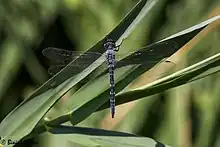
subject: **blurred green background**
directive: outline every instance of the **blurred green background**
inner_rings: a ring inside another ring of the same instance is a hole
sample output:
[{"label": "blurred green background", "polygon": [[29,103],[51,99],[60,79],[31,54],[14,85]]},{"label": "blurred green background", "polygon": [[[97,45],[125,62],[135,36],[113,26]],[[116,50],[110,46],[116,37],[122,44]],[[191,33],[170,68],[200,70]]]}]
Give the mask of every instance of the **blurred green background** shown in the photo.
[{"label": "blurred green background", "polygon": [[[32,93],[50,77],[47,71],[50,64],[48,60],[41,54],[42,50],[47,47],[55,47],[73,50],[85,50],[89,48],[113,29],[126,14],[139,0],[49,0],[45,1],[41,0],[10,0],[8,1],[0,1],[0,81],[0,121],[20,103]],[[152,138],[169,145],[181,147],[207,147],[211,146],[216,147],[220,146],[220,107],[218,106],[220,102],[220,76],[218,73],[213,75],[189,84],[178,87],[150,97],[126,104],[117,107],[117,115],[115,119],[110,119],[109,114],[98,117],[93,115],[81,123],[80,126],[84,126],[129,132],[135,134]],[[157,41],[203,21],[209,18],[220,14],[220,0],[160,0],[156,6],[134,31],[131,36],[123,42],[120,52],[129,52]],[[175,71],[195,63],[219,52],[220,40],[220,24],[218,20],[218,23],[212,24],[187,46],[186,46],[174,57],[173,61],[176,65],[174,68],[156,72],[168,72]],[[63,138],[54,138],[50,133],[45,133],[36,138],[37,145],[31,140],[15,146],[68,146],[70,143]],[[51,111],[58,114],[65,105],[65,99],[69,99],[66,94]],[[140,78],[149,78],[145,76]]]}]

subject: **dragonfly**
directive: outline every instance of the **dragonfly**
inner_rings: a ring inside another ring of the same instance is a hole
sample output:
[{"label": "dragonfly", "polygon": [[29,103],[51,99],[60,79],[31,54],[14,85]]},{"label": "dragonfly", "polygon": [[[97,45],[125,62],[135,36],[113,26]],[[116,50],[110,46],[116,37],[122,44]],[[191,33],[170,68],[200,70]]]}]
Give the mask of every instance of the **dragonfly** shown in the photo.
[{"label": "dragonfly", "polygon": [[[109,92],[109,101],[111,113],[111,117],[114,118],[115,114],[115,87],[114,72],[115,68],[117,68],[133,64],[143,64],[151,66],[154,65],[165,58],[173,54],[178,49],[178,45],[173,41],[163,42],[151,45],[143,48],[137,51],[132,53],[127,57],[119,61],[116,61],[116,57],[120,58],[120,54],[116,54],[119,50],[120,45],[116,45],[116,42],[112,39],[106,39],[103,44],[103,48],[105,49],[105,56],[108,69],[110,85]],[[56,65],[49,68],[48,70],[49,74],[54,75],[67,65],[72,61],[77,59],[78,58],[83,59],[79,61],[81,62],[75,62],[71,63],[71,68],[74,68],[74,71],[78,71],[82,68],[86,67],[96,60],[93,59],[97,59],[104,53],[96,52],[90,52],[74,51],[57,48],[49,47],[47,48],[46,48],[42,51],[43,55],[49,59],[53,60],[58,61],[60,65]],[[165,61],[168,62],[170,61]]]}]

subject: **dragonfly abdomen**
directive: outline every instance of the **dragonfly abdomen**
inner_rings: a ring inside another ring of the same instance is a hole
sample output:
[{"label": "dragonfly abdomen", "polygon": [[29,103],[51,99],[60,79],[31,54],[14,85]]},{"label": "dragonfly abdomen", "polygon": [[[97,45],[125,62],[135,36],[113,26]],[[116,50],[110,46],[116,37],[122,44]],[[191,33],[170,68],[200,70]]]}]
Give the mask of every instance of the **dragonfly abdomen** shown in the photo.
[{"label": "dragonfly abdomen", "polygon": [[110,86],[110,97],[109,98],[110,102],[110,106],[112,117],[113,118],[114,118],[115,112],[115,91],[114,76],[114,66],[109,66],[109,72]]},{"label": "dragonfly abdomen", "polygon": [[115,61],[115,57],[114,53],[110,52],[106,52],[108,53],[107,55],[107,59],[109,72],[110,88],[110,96],[109,98],[110,102],[110,106],[112,118],[114,118],[115,112],[115,90],[114,77]]}]

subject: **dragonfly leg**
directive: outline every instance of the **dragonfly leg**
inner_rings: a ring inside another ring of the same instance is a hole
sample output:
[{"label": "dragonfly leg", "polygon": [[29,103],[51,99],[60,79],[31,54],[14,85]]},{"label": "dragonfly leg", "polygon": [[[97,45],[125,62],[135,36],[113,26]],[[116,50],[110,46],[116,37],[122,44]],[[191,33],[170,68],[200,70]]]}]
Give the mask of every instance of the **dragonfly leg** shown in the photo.
[{"label": "dragonfly leg", "polygon": [[115,45],[114,51],[117,52],[119,51],[119,48],[122,43],[120,44],[116,46]]},{"label": "dragonfly leg", "polygon": [[119,47],[118,47],[113,50],[116,52],[118,52],[119,51]]},{"label": "dragonfly leg", "polygon": [[115,45],[114,51],[117,52],[119,51],[119,48],[122,43],[121,41],[121,44],[120,44],[116,46]]},{"label": "dragonfly leg", "polygon": [[114,52],[115,50],[116,52],[119,51],[119,48],[122,44],[124,39],[122,39],[121,43],[119,45],[115,46]]},{"label": "dragonfly leg", "polygon": [[120,44],[116,46],[115,45],[114,51],[117,52],[119,51],[119,47],[120,47],[122,43]]}]

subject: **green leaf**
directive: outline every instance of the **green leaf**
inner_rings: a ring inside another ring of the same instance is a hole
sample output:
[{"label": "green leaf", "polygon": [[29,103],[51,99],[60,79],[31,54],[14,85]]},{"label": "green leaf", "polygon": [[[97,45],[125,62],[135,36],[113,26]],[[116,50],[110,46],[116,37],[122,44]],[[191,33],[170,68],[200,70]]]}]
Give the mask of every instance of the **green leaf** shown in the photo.
[{"label": "green leaf", "polygon": [[79,127],[61,126],[57,126],[59,127],[55,127],[49,131],[56,137],[65,136],[66,139],[71,142],[72,145],[81,145],[90,147],[93,146],[101,146],[110,147],[114,146],[127,147],[152,147],[163,146],[165,147],[165,145],[154,140],[150,138],[144,137],[139,137],[135,135],[121,132],[111,131],[100,129],[85,128]]},{"label": "green leaf", "polygon": [[[84,69],[82,69],[82,72],[76,75],[71,74],[74,72],[70,65],[71,63],[62,70],[48,81],[35,91],[28,99],[23,102],[18,106],[1,122],[0,127],[0,136],[6,139],[10,139],[18,141],[25,136],[30,133],[39,121],[44,116],[60,97],[66,93],[70,89],[87,76],[94,70],[103,62],[104,62],[104,58],[100,57],[102,58],[94,59],[93,63]],[[125,39],[131,31],[148,12],[152,7],[156,4],[157,0],[153,0],[149,1],[145,0],[140,0],[138,3],[120,23],[120,24],[103,39],[93,46],[89,51],[95,51],[104,52],[103,47],[103,42],[106,38],[110,38],[116,40]],[[81,60],[80,58],[75,61]]]}]

